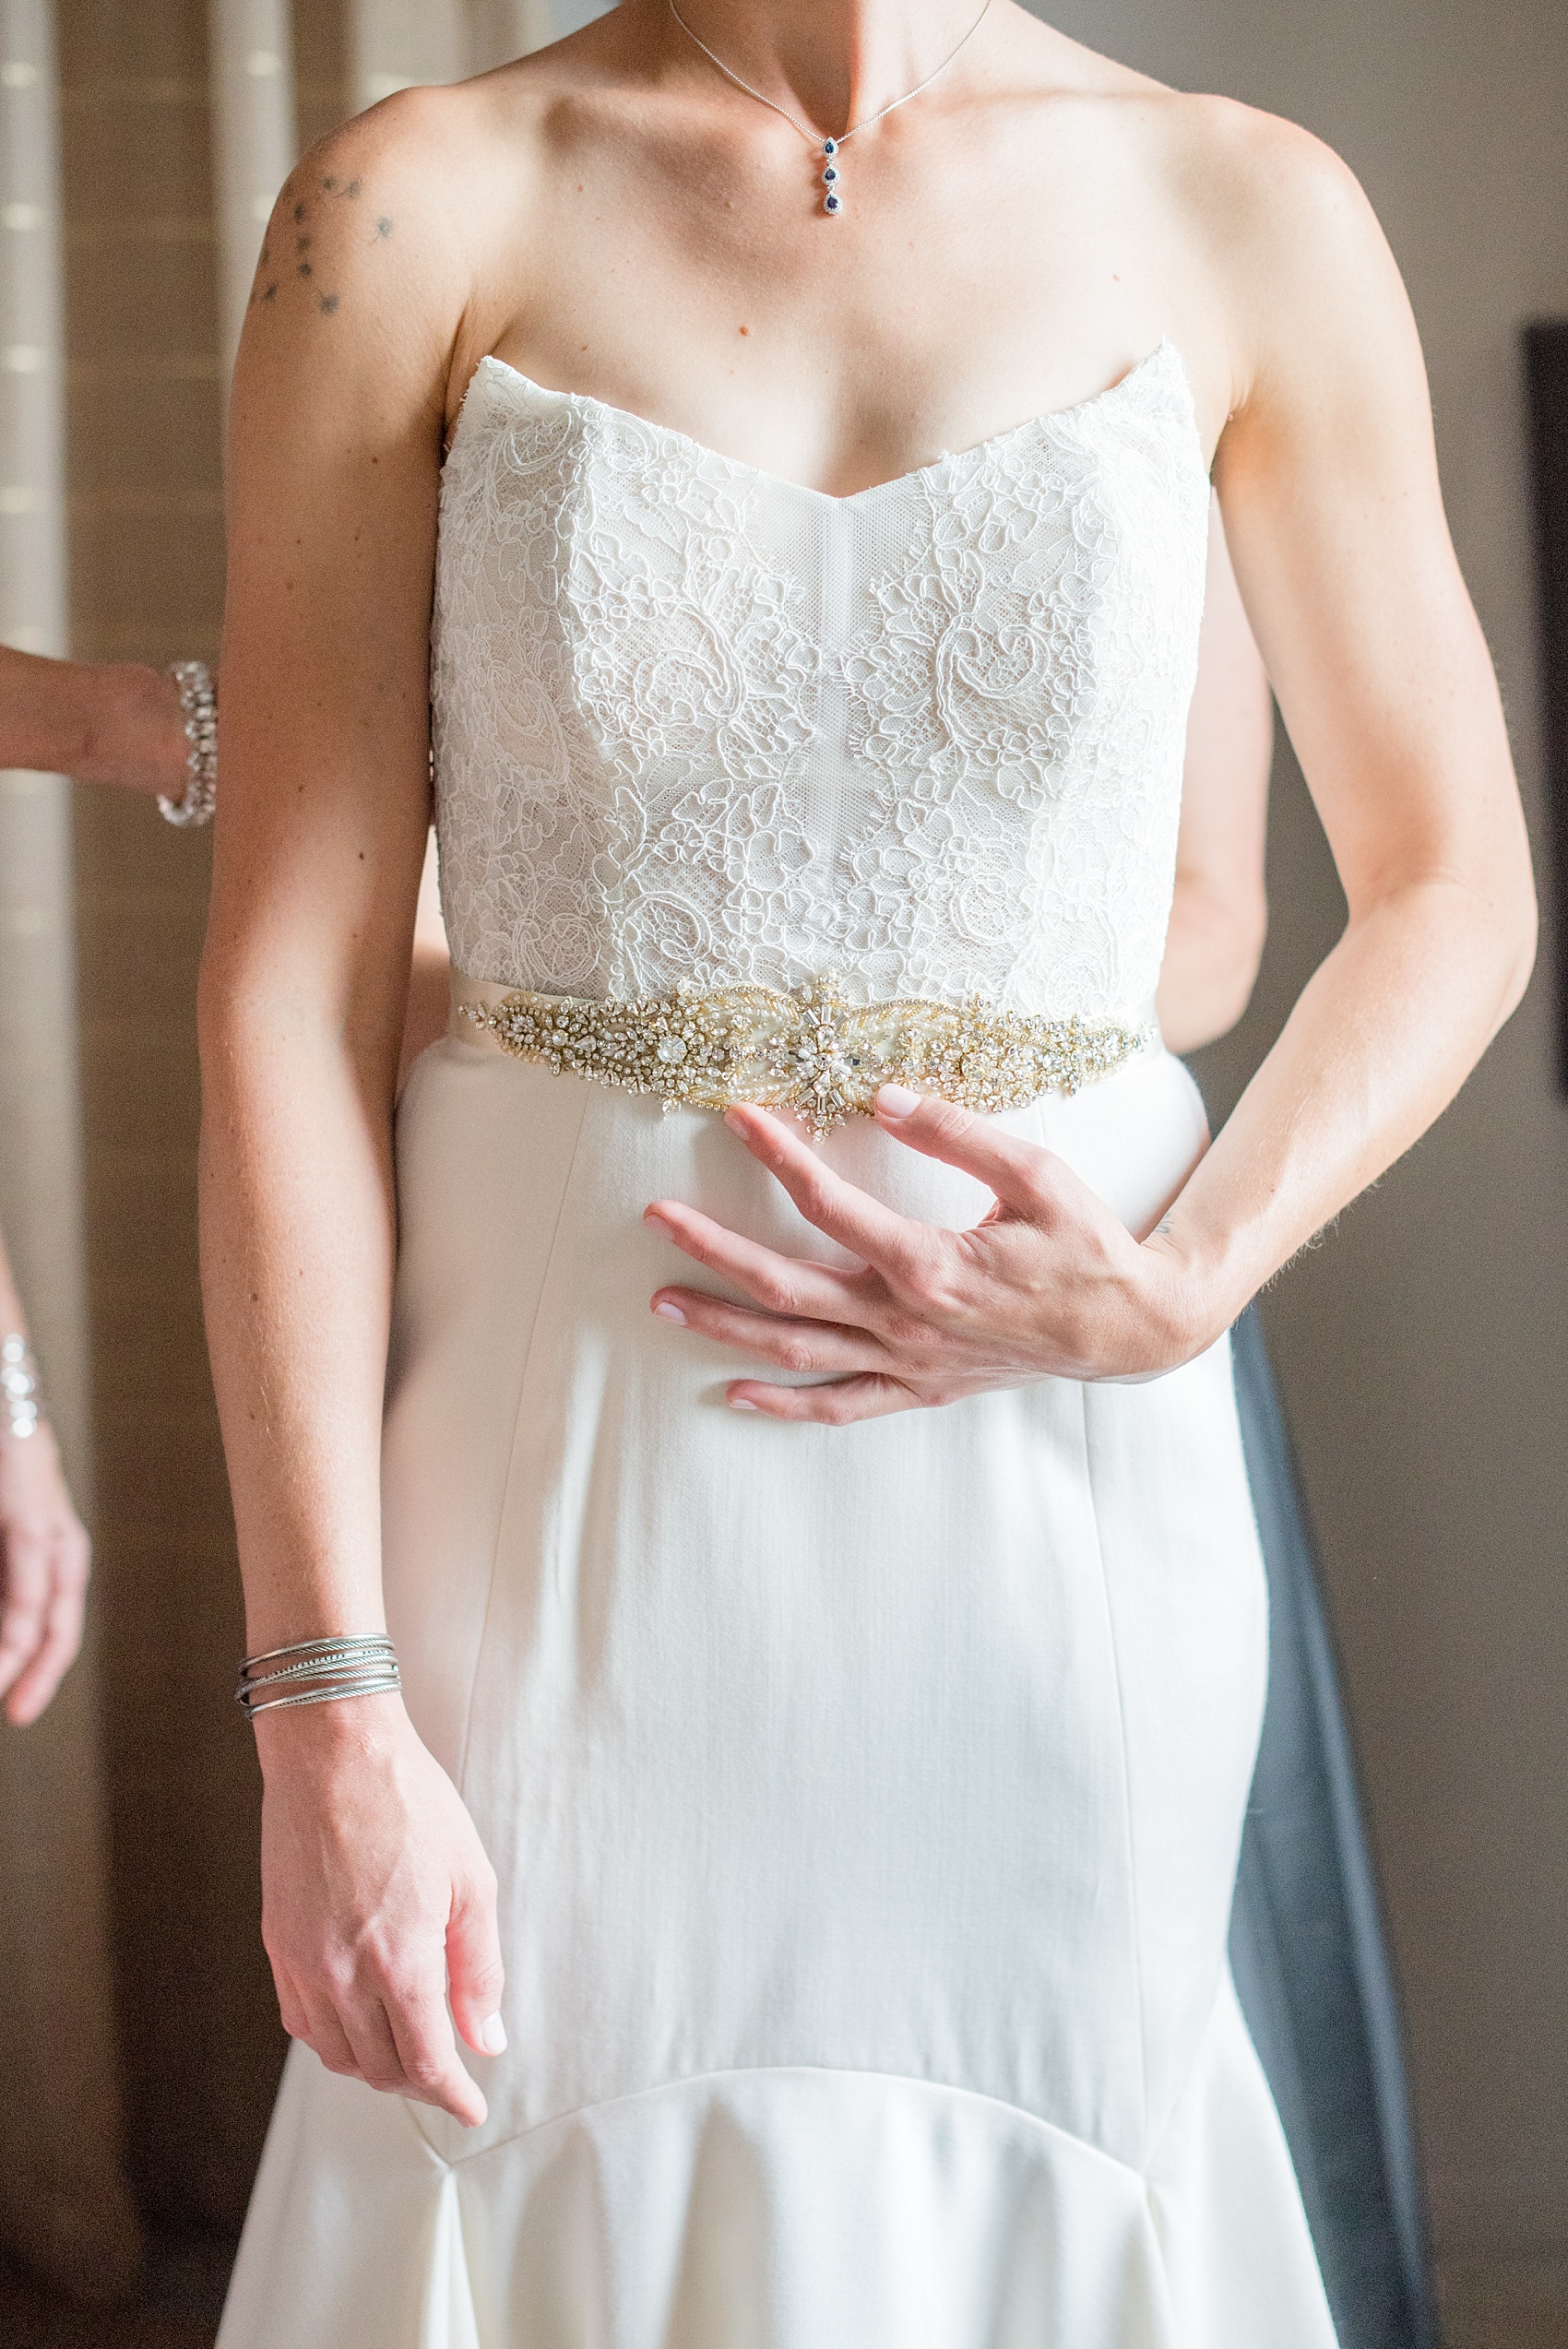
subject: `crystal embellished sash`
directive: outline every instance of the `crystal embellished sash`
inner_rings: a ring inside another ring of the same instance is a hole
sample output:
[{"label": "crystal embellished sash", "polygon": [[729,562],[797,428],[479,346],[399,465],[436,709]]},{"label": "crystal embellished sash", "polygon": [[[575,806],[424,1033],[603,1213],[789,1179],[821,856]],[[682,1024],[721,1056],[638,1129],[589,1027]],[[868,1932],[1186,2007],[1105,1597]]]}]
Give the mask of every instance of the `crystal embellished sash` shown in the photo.
[{"label": "crystal embellished sash", "polygon": [[787,991],[749,984],[702,990],[684,983],[670,994],[609,1002],[483,987],[455,978],[457,1015],[510,1054],[599,1083],[660,1097],[667,1111],[682,1106],[719,1112],[739,1103],[795,1111],[819,1139],[852,1114],[868,1113],[878,1086],[894,1082],[986,1113],[1021,1108],[1049,1091],[1072,1092],[1119,1069],[1132,1055],[1158,1039],[1158,1028],[1008,1013],[974,1002],[960,1006],[913,997],[864,1005],[849,1002],[832,975]]}]

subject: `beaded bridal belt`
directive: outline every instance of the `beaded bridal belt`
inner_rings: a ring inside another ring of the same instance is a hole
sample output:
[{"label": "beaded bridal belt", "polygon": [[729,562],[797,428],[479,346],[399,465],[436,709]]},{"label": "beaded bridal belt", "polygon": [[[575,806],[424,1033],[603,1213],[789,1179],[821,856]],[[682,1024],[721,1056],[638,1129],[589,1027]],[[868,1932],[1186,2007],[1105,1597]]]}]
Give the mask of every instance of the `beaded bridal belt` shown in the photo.
[{"label": "beaded bridal belt", "polygon": [[598,1083],[660,1097],[667,1111],[681,1106],[718,1111],[741,1104],[793,1110],[820,1138],[852,1114],[868,1112],[878,1086],[895,1082],[977,1110],[993,1112],[1024,1107],[1048,1090],[1069,1092],[1111,1074],[1158,1037],[1158,1027],[1047,1017],[909,997],[862,1006],[847,1001],[832,976],[784,991],[754,984],[701,989],[683,983],[668,994],[609,1002],[503,989],[454,976],[456,1014],[507,1052]]}]

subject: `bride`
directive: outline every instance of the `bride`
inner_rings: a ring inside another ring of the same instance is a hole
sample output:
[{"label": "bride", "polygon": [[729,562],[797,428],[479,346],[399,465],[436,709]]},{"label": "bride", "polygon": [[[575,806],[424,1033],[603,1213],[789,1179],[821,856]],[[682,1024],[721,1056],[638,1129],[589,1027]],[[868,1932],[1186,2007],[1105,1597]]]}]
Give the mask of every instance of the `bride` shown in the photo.
[{"label": "bride", "polygon": [[[1529,866],[1493,677],[1443,525],[1420,351],[1394,263],[1350,174],[1304,133],[1231,103],[1172,94],[996,0],[628,1],[572,41],[460,89],[405,92],[336,135],[296,172],[269,228],[234,389],[221,813],[204,989],[204,1268],[254,1651],[243,1676],[264,1770],[264,1928],[292,2050],[221,2334],[224,2349],[837,2349],[1327,2348],[1333,2337],[1287,2155],[1225,1972],[1225,1930],[1264,1683],[1264,1604],[1225,1337],[1242,1304],[1440,1113],[1521,993],[1533,949]],[[1348,925],[1212,1147],[1190,1082],[1153,1029],[1213,477],[1249,611],[1339,865]],[[392,1111],[433,749],[454,1014]]]}]

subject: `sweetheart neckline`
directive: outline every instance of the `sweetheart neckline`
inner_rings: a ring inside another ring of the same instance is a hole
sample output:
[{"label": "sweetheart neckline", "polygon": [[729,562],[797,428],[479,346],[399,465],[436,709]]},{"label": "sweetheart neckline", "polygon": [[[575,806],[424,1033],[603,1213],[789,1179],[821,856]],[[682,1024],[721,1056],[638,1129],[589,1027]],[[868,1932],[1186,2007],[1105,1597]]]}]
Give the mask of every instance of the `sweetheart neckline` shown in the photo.
[{"label": "sweetheart neckline", "polygon": [[[487,352],[479,361],[465,395],[448,454],[455,452],[468,411],[468,396],[484,368],[493,369],[535,394],[581,410],[589,409],[673,441],[699,457],[719,462],[771,488],[782,490],[832,508],[849,509],[866,500],[915,486],[964,458],[986,456],[1048,426],[1063,426],[1112,403],[1169,354],[1174,360],[1191,404],[1191,383],[1180,347],[1167,336],[1111,385],[1065,408],[1039,412],[958,452],[944,451],[926,464],[846,495],[837,495],[771,472],[716,449],[675,427],[665,425],[588,394],[543,386],[498,356]],[[1202,445],[1194,414],[1191,421],[1202,462]]]}]

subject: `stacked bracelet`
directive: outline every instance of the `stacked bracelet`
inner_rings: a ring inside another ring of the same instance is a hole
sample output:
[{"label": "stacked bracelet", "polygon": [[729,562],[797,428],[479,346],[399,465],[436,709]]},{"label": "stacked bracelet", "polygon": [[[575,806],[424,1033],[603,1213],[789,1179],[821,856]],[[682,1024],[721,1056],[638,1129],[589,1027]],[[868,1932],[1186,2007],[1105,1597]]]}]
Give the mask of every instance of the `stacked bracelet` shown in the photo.
[{"label": "stacked bracelet", "polygon": [[0,1340],[0,1423],[12,1438],[26,1439],[35,1434],[44,1412],[37,1365],[26,1335],[15,1332]]},{"label": "stacked bracelet", "polygon": [[342,1635],[279,1648],[244,1660],[235,1694],[236,1701],[248,1714],[286,1706],[305,1705],[398,1690],[400,1676],[392,1643],[386,1635]]},{"label": "stacked bracelet", "polygon": [[188,744],[187,765],[189,779],[183,798],[178,802],[160,793],[157,803],[160,813],[168,823],[182,827],[198,826],[209,822],[215,810],[217,783],[217,717],[215,690],[208,667],[201,661],[186,661],[174,664],[168,672],[176,685]]}]

